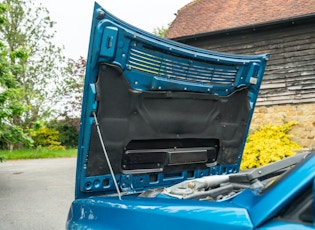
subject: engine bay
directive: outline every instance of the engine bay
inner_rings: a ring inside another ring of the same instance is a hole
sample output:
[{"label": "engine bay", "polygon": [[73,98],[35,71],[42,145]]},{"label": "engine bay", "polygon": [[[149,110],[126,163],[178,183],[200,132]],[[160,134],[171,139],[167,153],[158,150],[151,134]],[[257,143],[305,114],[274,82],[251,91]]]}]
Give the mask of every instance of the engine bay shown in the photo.
[{"label": "engine bay", "polygon": [[228,175],[215,175],[213,176],[208,176],[201,178],[190,180],[185,181],[169,187],[161,189],[150,189],[141,194],[140,197],[151,197],[166,198],[189,199],[205,200],[214,201],[222,201],[234,196],[243,190],[249,187],[248,185],[239,183],[230,183]]},{"label": "engine bay", "polygon": [[213,175],[181,182],[169,187],[152,189],[147,190],[139,195],[140,197],[155,198],[153,197],[162,198],[189,199],[200,200],[214,201],[218,202],[227,200],[235,196],[247,188],[262,192],[266,190],[275,183],[299,162],[306,157],[307,153],[301,153],[277,162],[258,168],[248,170],[237,173],[222,175]]}]

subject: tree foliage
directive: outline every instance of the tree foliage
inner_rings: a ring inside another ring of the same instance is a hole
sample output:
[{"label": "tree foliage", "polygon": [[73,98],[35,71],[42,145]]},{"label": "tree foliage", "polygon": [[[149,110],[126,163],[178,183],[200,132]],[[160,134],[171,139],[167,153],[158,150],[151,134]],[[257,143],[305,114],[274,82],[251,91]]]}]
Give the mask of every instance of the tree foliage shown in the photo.
[{"label": "tree foliage", "polygon": [[67,147],[76,147],[78,143],[80,120],[79,116],[80,116],[83,95],[84,79],[86,67],[86,61],[82,56],[78,60],[68,59],[66,67],[62,74],[63,77],[57,86],[58,93],[62,96],[63,100],[59,102],[58,106],[59,108],[59,113],[57,117],[53,119],[48,123],[48,127],[59,131],[61,144]]},{"label": "tree foliage", "polygon": [[81,110],[82,100],[83,94],[84,80],[86,65],[86,61],[82,56],[78,60],[68,59],[66,67],[62,75],[63,76],[62,81],[59,82],[57,87],[58,93],[62,96],[63,100],[59,103],[61,110],[59,116],[63,118],[63,119],[78,118],[80,114]]},{"label": "tree foliage", "polygon": [[61,143],[61,145],[65,146],[68,148],[76,148],[78,144],[79,128],[80,120],[81,119],[77,118],[66,117],[62,119],[54,119],[49,122],[47,126],[52,129],[57,130],[59,133],[59,140]]},{"label": "tree foliage", "polygon": [[34,130],[33,129],[30,133],[34,141],[34,146],[35,148],[48,147],[49,149],[64,150],[65,148],[66,147],[62,146],[60,140],[59,142],[60,136],[59,138],[59,133],[57,130],[51,129],[47,127],[41,127],[41,128]]},{"label": "tree foliage", "polygon": [[12,71],[12,74],[17,82],[21,87],[20,94],[20,100],[25,106],[22,116],[15,116],[14,123],[26,129],[35,121],[47,117],[51,114],[51,106],[56,100],[56,96],[54,84],[57,80],[60,74],[60,70],[58,65],[63,59],[61,52],[61,48],[56,46],[53,42],[55,32],[53,28],[56,23],[50,19],[49,11],[41,5],[37,5],[31,0],[5,0],[3,1],[10,9],[3,14],[8,21],[1,27],[0,32],[1,41],[7,46],[9,51],[13,53],[17,50],[28,48],[28,55],[24,58],[17,59],[14,55],[9,57],[9,62],[13,65],[19,64],[17,71]]},{"label": "tree foliage", "polygon": [[160,27],[154,28],[153,33],[154,34],[163,38],[164,38],[166,32],[169,26],[164,27],[166,26],[162,26]]},{"label": "tree foliage", "polygon": [[[25,109],[25,108],[22,102],[22,95],[21,93],[22,89],[21,85],[15,78],[15,74],[20,74],[23,70],[23,62],[27,59],[29,54],[27,49],[24,47],[18,47],[15,49],[9,49],[6,44],[1,37],[0,44],[0,147],[8,147],[12,149],[13,145],[20,142],[29,145],[31,144],[31,140],[19,125],[14,122],[14,118],[21,116]],[[0,28],[1,30],[5,27],[8,22],[6,15],[9,8],[7,5],[0,3]]]}]

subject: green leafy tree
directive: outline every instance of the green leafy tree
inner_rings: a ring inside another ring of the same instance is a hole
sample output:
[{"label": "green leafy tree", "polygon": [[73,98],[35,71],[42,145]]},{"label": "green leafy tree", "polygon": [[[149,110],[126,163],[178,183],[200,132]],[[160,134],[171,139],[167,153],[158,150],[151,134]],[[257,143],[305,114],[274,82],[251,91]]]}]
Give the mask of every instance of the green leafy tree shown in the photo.
[{"label": "green leafy tree", "polygon": [[4,0],[3,3],[9,6],[9,10],[5,12],[6,23],[1,27],[0,34],[1,39],[8,48],[11,53],[26,46],[28,49],[28,56],[23,59],[17,60],[14,56],[10,56],[10,62],[12,66],[19,62],[19,71],[12,71],[12,74],[17,82],[22,87],[20,100],[25,106],[23,113],[14,117],[14,123],[20,126],[25,130],[30,127],[33,122],[50,116],[52,111],[51,105],[55,104],[59,99],[56,94],[56,90],[54,86],[60,75],[60,70],[59,65],[64,59],[61,53],[62,49],[53,43],[55,32],[54,28],[55,22],[51,20],[48,9],[41,5],[36,5],[32,0]]},{"label": "green leafy tree", "polygon": [[61,80],[57,85],[58,93],[64,98],[58,103],[59,111],[58,115],[55,119],[51,119],[48,124],[48,127],[59,131],[61,144],[64,146],[72,148],[73,147],[77,147],[79,131],[80,118],[79,118],[81,110],[84,83],[84,79],[86,67],[86,61],[82,56],[78,60],[68,59],[67,64],[62,73],[63,78]]},{"label": "green leafy tree", "polygon": [[86,61],[82,56],[78,60],[68,59],[66,67],[63,71],[63,78],[61,82],[59,82],[57,86],[58,92],[62,97],[63,99],[59,104],[61,109],[59,115],[63,119],[78,118],[80,115],[82,102],[84,82],[84,79],[86,67]]},{"label": "green leafy tree", "polygon": [[166,26],[162,26],[160,27],[154,28],[153,33],[154,34],[163,38],[164,38],[166,32],[169,26],[164,27]]},{"label": "green leafy tree", "polygon": [[[32,140],[24,132],[22,128],[14,123],[14,118],[20,116],[23,112],[25,108],[21,102],[22,97],[21,90],[22,90],[21,86],[14,77],[14,74],[20,73],[23,68],[23,63],[28,57],[28,50],[23,47],[18,48],[14,50],[9,50],[5,43],[1,38],[0,43],[0,147],[9,147],[12,151],[14,144],[21,142],[25,144],[30,145]],[[0,3],[0,28],[5,27],[8,22],[6,14],[9,9],[7,5]],[[11,62],[12,59],[15,62]],[[0,156],[0,162],[2,159]]]},{"label": "green leafy tree", "polygon": [[79,128],[80,119],[78,118],[66,117],[62,119],[54,119],[49,122],[47,126],[48,127],[52,129],[57,130],[59,133],[59,140],[61,143],[61,145],[65,146],[68,148],[76,148],[78,144]]}]

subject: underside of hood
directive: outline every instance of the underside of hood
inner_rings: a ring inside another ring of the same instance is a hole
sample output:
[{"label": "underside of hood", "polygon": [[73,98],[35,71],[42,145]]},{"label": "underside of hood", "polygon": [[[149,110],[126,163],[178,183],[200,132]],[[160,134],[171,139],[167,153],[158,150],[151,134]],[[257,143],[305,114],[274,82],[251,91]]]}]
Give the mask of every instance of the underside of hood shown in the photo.
[{"label": "underside of hood", "polygon": [[125,193],[135,193],[150,188],[155,188],[173,184],[189,178],[197,178],[209,175],[233,173],[238,171],[245,142],[268,55],[246,56],[219,53],[192,47],[160,38],[129,25],[113,16],[95,3],[92,25],[83,100],[78,155],[76,189],[76,197],[116,193],[117,189]]}]

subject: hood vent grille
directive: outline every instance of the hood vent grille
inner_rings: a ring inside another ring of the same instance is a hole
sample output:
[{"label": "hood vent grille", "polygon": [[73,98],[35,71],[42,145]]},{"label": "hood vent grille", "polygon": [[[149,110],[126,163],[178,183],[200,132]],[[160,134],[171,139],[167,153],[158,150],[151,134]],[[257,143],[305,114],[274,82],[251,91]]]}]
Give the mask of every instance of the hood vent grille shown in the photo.
[{"label": "hood vent grille", "polygon": [[220,65],[214,64],[193,60],[189,60],[172,55],[166,54],[159,52],[148,50],[143,49],[143,50],[132,48],[131,50],[129,59],[127,64],[127,68],[156,75],[163,78],[181,81],[198,83],[207,85],[208,84],[215,84],[233,86],[238,72],[236,66]]}]

